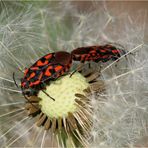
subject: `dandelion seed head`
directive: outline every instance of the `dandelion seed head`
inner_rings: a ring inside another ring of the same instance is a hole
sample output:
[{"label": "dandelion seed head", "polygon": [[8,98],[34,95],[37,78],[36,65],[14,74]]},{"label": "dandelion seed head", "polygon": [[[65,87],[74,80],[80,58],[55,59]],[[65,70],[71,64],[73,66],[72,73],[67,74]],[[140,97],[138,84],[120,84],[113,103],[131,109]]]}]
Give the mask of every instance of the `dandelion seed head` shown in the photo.
[{"label": "dandelion seed head", "polygon": [[54,101],[41,91],[39,92],[38,97],[42,99],[41,100],[39,103],[41,105],[41,109],[43,113],[52,118],[55,117],[55,118],[62,117],[66,117],[68,114],[68,112],[74,113],[77,109],[75,102],[76,97],[75,94],[77,93],[84,94],[83,90],[87,88],[89,85],[85,78],[80,74],[79,73],[75,73],[71,78],[70,75],[67,75],[52,83],[47,87],[46,92],[47,93],[55,99],[55,101]]}]

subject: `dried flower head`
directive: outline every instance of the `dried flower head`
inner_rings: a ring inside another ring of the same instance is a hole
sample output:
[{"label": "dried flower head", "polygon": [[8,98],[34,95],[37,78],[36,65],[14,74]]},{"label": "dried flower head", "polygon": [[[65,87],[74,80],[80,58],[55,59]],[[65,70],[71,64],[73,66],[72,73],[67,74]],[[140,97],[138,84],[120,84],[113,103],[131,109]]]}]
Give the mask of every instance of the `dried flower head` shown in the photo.
[{"label": "dried flower head", "polygon": [[[103,82],[96,82],[97,79],[99,75],[99,72],[88,71],[84,71],[80,73],[76,73],[71,76],[71,74],[62,77],[57,80],[53,81],[49,86],[46,86],[46,90],[44,93],[41,89],[38,95],[39,96],[31,96],[28,103],[26,103],[26,108],[28,111],[28,115],[37,116],[37,118],[36,125],[40,127],[40,126],[44,126],[44,130],[49,130],[53,133],[56,140],[59,145],[57,146],[66,146],[65,142],[63,141],[69,141],[69,145],[74,146],[88,146],[88,140],[87,142],[88,136],[90,139],[90,131],[92,124],[92,120],[91,116],[93,111],[90,99],[91,93],[93,91],[103,91],[104,87]],[[50,94],[55,100],[55,101],[50,98],[47,94]],[[61,138],[61,131],[65,138]],[[68,140],[70,136],[71,141]],[[51,145],[52,147],[56,145]]]}]

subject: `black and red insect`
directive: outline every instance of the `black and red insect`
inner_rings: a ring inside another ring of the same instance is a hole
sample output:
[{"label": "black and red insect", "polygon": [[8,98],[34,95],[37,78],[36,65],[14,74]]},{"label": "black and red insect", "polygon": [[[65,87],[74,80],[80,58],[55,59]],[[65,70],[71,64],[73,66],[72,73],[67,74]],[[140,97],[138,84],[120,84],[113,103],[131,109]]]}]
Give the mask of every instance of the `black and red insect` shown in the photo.
[{"label": "black and red insect", "polygon": [[[42,57],[38,60],[30,67],[26,69],[24,73],[24,77],[21,80],[21,85],[22,93],[25,95],[30,96],[35,95],[37,94],[39,90],[41,90],[45,93],[43,90],[46,84],[51,82],[70,71],[73,59],[75,61],[79,61],[83,63],[87,61],[100,62],[106,62],[110,60],[116,60],[126,53],[123,49],[119,49],[112,45],[108,44],[106,45],[98,46],[94,46],[82,47],[75,49],[70,53],[65,51],[61,51],[52,53],[50,53]],[[51,98],[54,100],[52,97]]]},{"label": "black and red insect", "polygon": [[26,95],[30,96],[35,94],[39,91],[37,90],[44,88],[45,84],[58,78],[65,73],[68,72],[71,66],[72,62],[71,54],[67,52],[63,51],[58,51],[60,52],[50,53],[44,56],[38,60],[30,67],[26,69],[24,73],[24,77],[21,80],[21,86],[22,92]]},{"label": "black and red insect", "polygon": [[112,60],[114,61],[121,57],[123,55],[127,53],[122,49],[116,48],[115,46],[108,44],[107,45],[97,46],[80,47],[76,49],[73,50],[71,54],[72,54],[73,60],[82,62],[83,64],[86,61],[100,62],[108,62],[106,61]]}]

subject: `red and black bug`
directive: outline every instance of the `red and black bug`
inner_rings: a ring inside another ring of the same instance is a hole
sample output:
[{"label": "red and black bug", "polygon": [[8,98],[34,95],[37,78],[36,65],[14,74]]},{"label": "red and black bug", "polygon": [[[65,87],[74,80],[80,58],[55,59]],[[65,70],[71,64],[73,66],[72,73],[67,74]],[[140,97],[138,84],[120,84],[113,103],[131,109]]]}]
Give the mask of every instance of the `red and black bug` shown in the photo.
[{"label": "red and black bug", "polygon": [[[58,78],[65,73],[68,72],[71,66],[72,62],[71,54],[67,52],[63,51],[59,51],[59,52],[50,53],[42,57],[38,60],[30,67],[26,69],[24,73],[24,77],[21,80],[21,88],[24,95],[31,96],[36,94],[40,89],[44,88],[44,84],[46,84],[49,82]],[[51,98],[53,99],[52,96]]]},{"label": "red and black bug", "polygon": [[115,46],[108,44],[106,45],[100,46],[96,46],[80,47],[78,48],[73,50],[71,54],[72,54],[72,56],[73,60],[82,62],[83,64],[85,61],[102,62],[106,62],[110,60],[116,60],[126,53],[123,49],[116,48]]},{"label": "red and black bug", "polygon": [[[56,52],[52,53],[50,53],[42,57],[38,60],[30,67],[26,69],[24,73],[24,77],[21,80],[21,86],[22,92],[24,96],[26,95],[28,96],[37,95],[38,91],[41,90],[54,100],[52,97],[43,90],[45,88],[45,84],[50,83],[50,82],[55,80],[70,70],[72,62],[72,60],[77,61],[81,61],[79,62],[84,63],[85,61],[102,62],[106,62],[110,60],[116,60],[126,53],[124,50],[116,48],[115,46],[108,44],[106,45],[98,46],[94,46],[82,47],[75,49],[70,53],[63,51]],[[72,75],[76,70],[69,76],[73,76]]]},{"label": "red and black bug", "polygon": [[49,82],[58,78],[65,73],[68,72],[71,66],[72,62],[72,60],[79,61],[83,63],[86,61],[102,62],[106,62],[110,60],[117,60],[122,55],[126,53],[124,50],[116,48],[116,47],[109,44],[101,46],[94,46],[82,47],[75,49],[70,53],[63,51],[56,52],[52,53],[50,53],[42,57],[38,60],[30,67],[25,70],[24,76],[21,80],[21,87],[23,91],[31,88],[35,88],[36,89],[42,85],[40,84],[43,84]]}]

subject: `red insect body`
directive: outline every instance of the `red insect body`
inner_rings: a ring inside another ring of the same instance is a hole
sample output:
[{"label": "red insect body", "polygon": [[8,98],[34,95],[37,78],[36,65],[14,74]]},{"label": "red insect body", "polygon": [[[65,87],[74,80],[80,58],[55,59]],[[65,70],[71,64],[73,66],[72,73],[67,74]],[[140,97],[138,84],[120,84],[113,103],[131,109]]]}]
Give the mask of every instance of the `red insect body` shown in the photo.
[{"label": "red insect body", "polygon": [[121,55],[125,54],[125,51],[120,49],[118,49],[115,47],[111,45],[106,45],[102,46],[95,46],[81,47],[74,50],[73,50],[71,54],[72,54],[73,60],[83,62],[88,61],[101,62],[99,61],[103,62],[106,62],[110,60],[115,60],[122,56]]},{"label": "red insect body", "polygon": [[28,89],[31,88],[36,88],[41,84],[51,80],[54,80],[62,75],[70,69],[72,62],[71,54],[67,52],[63,51],[58,51],[60,52],[51,53],[44,56],[37,61],[29,68],[25,70],[24,76],[21,80],[21,86],[22,90]]},{"label": "red insect body", "polygon": [[105,45],[103,46],[94,46],[82,47],[75,49],[70,53],[63,51],[56,52],[47,54],[34,63],[31,67],[27,68],[24,73],[24,77],[21,80],[21,87],[24,94],[26,95],[28,94],[24,92],[28,89],[31,89],[37,91],[41,89],[40,86],[45,83],[45,84],[49,82],[58,78],[64,74],[69,71],[72,63],[72,60],[77,61],[83,62],[84,63],[85,61],[102,62],[106,62],[110,60],[117,60],[121,55],[125,54],[125,51],[117,48],[111,45]]}]

